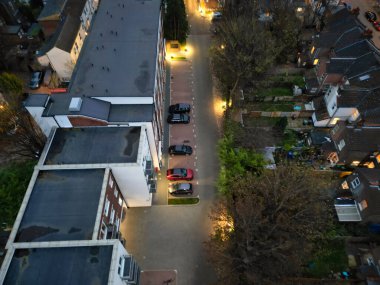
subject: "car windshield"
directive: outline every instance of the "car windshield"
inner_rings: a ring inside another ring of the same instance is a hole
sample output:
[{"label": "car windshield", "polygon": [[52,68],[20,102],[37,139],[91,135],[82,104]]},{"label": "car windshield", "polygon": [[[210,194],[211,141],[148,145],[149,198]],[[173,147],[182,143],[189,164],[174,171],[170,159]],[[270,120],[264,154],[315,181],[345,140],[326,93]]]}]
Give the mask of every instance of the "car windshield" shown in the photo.
[{"label": "car windshield", "polygon": [[173,174],[186,176],[186,169],[179,168],[175,168],[174,170],[173,168]]},{"label": "car windshield", "polygon": [[176,145],[175,148],[176,151],[183,151],[183,147],[180,145]]}]

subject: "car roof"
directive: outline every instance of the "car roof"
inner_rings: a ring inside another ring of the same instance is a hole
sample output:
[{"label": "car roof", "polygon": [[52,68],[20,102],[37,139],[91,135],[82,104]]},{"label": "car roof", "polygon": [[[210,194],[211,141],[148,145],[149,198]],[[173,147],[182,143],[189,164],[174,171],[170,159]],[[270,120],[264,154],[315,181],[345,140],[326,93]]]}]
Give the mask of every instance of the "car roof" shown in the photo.
[{"label": "car roof", "polygon": [[178,183],[177,186],[178,184],[178,189],[190,190],[189,189],[191,188],[191,184],[189,183]]},{"label": "car roof", "polygon": [[182,172],[186,169],[180,168],[174,168],[173,170],[172,168],[172,173],[175,174],[182,174]]}]

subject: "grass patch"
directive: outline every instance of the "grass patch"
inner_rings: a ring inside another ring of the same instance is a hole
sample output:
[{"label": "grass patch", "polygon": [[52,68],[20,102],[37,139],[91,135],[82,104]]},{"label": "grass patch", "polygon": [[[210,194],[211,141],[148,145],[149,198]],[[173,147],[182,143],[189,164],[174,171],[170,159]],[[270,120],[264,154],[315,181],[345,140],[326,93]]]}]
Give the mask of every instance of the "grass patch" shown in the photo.
[{"label": "grass patch", "polygon": [[260,90],[258,94],[256,95],[261,96],[292,96],[293,94],[291,89],[290,88],[276,87],[274,88],[269,88],[264,90]]},{"label": "grass patch", "polygon": [[258,118],[245,116],[244,119],[244,125],[247,127],[273,127],[277,125],[281,119],[280,117],[273,118],[271,117],[260,117]]},{"label": "grass patch", "polygon": [[274,112],[278,111],[287,112],[292,112],[294,107],[293,104],[285,103],[277,103],[267,102],[263,102],[261,103],[255,104],[252,106],[253,110],[259,111]]},{"label": "grass patch", "polygon": [[348,266],[347,254],[346,254],[344,245],[344,241],[340,240],[334,240],[319,250],[315,255],[314,260],[310,263],[309,268],[307,271],[312,277],[320,278],[327,277],[331,271],[335,272],[339,272],[345,270]]},{"label": "grass patch", "polygon": [[9,226],[12,226],[19,210],[22,201],[31,177],[33,172],[36,161],[32,160],[34,161],[30,161],[19,163],[15,163],[5,167],[0,167],[0,218],[1,216],[0,222],[5,223]]},{"label": "grass patch", "polygon": [[184,60],[188,59],[184,56],[174,56],[176,57],[171,57],[171,60],[175,61],[176,60]]},{"label": "grass patch", "polygon": [[169,197],[168,202],[168,204],[171,205],[176,205],[197,204],[199,202],[199,198],[180,198],[170,199]]}]

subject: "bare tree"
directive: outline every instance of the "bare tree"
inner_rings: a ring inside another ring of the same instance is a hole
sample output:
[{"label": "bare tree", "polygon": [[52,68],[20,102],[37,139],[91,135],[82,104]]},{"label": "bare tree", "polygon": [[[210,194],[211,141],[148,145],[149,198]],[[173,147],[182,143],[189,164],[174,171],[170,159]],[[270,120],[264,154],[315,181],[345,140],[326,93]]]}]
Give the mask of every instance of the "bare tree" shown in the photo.
[{"label": "bare tree", "polygon": [[229,103],[238,89],[262,74],[271,66],[277,53],[274,41],[269,31],[264,28],[252,15],[242,15],[236,16],[231,16],[231,18],[224,19],[219,25],[219,34],[216,43],[211,49],[212,66],[215,75],[223,87],[222,91],[226,96]]},{"label": "bare tree", "polygon": [[325,232],[331,227],[332,217],[332,209],[324,191],[327,186],[323,180],[315,176],[313,172],[291,165],[284,165],[279,167],[274,171],[266,171],[259,177],[252,175],[236,178],[231,185],[231,193],[230,198],[223,198],[212,212],[211,217],[215,224],[215,230],[207,246],[210,258],[224,284],[280,284],[284,277],[298,276],[302,270],[302,266],[309,256],[315,242],[324,239]]},{"label": "bare tree", "polygon": [[4,72],[0,77],[0,89],[3,93],[4,98],[4,102],[1,102],[0,117],[0,137],[3,145],[8,146],[2,150],[11,155],[15,155],[34,158],[39,157],[40,154],[45,144],[46,138],[40,128],[35,124],[33,119],[23,106],[21,93],[22,87],[21,81],[13,75]]}]

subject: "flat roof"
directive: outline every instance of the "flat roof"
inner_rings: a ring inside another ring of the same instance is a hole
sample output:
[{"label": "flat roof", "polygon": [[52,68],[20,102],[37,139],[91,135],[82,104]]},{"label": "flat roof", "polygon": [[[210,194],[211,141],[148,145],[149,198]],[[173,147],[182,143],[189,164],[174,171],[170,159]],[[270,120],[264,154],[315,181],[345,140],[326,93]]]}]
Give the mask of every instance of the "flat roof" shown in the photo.
[{"label": "flat roof", "polygon": [[59,247],[43,248],[25,248],[15,250],[8,270],[4,280],[4,284],[51,284],[60,285],[107,284],[108,280],[112,256],[113,245],[104,245],[102,246]]},{"label": "flat roof", "polygon": [[86,39],[85,44],[81,52],[80,58],[76,65],[70,86],[70,95],[75,96],[102,97],[153,97],[154,92],[158,37],[161,0],[126,0],[124,1],[102,1],[97,12],[94,17],[91,32]]},{"label": "flat roof", "polygon": [[110,107],[108,122],[112,123],[125,122],[149,122],[153,121],[154,108],[154,104],[112,104]]},{"label": "flat roof", "polygon": [[132,163],[137,161],[141,127],[88,127],[84,128],[61,128],[57,129],[46,157],[44,164],[47,165],[70,164],[94,164],[117,163]]},{"label": "flat roof", "polygon": [[35,183],[29,200],[15,238],[15,242],[65,241],[70,240],[88,240],[92,239],[93,232],[99,204],[105,170],[103,169],[76,169],[74,170],[52,170],[40,171]]}]

